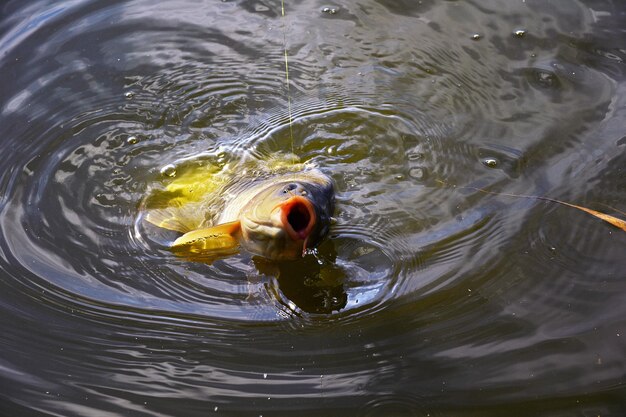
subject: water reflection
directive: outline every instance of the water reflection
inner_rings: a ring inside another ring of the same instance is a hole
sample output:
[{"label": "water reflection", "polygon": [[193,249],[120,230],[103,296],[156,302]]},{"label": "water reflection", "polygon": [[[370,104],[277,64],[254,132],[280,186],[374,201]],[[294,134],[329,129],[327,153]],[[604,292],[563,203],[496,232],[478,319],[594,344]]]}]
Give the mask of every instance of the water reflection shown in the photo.
[{"label": "water reflection", "polygon": [[330,252],[320,256],[307,256],[300,260],[280,263],[272,263],[258,257],[254,261],[255,265],[260,273],[267,276],[271,276],[277,279],[271,283],[277,283],[277,288],[268,287],[269,292],[284,303],[285,307],[294,310],[294,314],[300,310],[306,313],[319,314],[329,314],[343,309],[347,303],[348,296],[344,287],[347,274],[336,265],[336,253]]}]

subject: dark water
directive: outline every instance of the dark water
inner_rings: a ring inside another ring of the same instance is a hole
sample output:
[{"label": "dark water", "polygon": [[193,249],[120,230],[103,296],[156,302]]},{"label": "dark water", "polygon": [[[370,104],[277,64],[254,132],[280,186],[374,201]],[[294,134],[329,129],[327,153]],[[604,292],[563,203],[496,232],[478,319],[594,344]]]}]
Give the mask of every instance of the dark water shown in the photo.
[{"label": "dark water", "polygon": [[[284,22],[277,0],[135,1],[5,1],[0,15],[0,414],[74,416],[503,416],[626,416],[626,233],[580,211],[544,201],[497,196],[452,186],[479,187],[501,192],[547,196],[624,217],[626,201],[626,6],[620,1],[530,0],[453,1],[349,0],[337,3],[287,0]],[[140,202],[149,187],[167,180],[160,171],[172,163],[176,170],[197,160],[220,164],[291,151],[283,57],[283,23],[289,56],[295,154],[333,176],[338,188],[337,224],[316,255],[280,267],[279,277],[264,273],[264,266],[245,253],[208,265],[181,260],[151,240],[137,215]]]}]

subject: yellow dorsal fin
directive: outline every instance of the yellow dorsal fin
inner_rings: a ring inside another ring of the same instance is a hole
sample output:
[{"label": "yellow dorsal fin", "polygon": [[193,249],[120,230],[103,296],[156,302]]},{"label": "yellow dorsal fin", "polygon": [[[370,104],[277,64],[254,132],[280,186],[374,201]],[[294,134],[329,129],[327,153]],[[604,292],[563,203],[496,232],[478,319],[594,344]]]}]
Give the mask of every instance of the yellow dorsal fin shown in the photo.
[{"label": "yellow dorsal fin", "polygon": [[198,227],[198,223],[200,219],[189,216],[182,210],[176,207],[166,207],[168,208],[153,209],[147,212],[145,220],[158,227],[183,233],[186,233]]}]

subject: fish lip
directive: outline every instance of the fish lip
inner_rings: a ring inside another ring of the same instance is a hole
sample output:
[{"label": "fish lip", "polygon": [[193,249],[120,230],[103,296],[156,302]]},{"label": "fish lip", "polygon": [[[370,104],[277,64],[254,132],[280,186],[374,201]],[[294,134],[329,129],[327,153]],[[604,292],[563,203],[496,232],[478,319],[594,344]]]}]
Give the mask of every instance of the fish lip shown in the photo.
[{"label": "fish lip", "polygon": [[[306,240],[311,233],[315,225],[317,218],[313,203],[308,199],[302,196],[293,196],[276,206],[274,214],[275,224],[277,223],[285,229],[290,237],[295,241]],[[295,209],[309,218],[305,227],[296,231],[290,222],[289,217],[294,211]]]}]

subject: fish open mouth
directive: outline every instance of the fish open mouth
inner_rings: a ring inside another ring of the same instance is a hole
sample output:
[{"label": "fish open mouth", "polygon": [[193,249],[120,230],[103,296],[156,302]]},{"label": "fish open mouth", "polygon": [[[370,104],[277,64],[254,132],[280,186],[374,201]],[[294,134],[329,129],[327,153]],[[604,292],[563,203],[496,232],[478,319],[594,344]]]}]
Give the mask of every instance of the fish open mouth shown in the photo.
[{"label": "fish open mouth", "polygon": [[311,232],[314,226],[316,220],[316,216],[314,208],[311,202],[306,198],[299,196],[295,196],[290,198],[281,204],[281,221],[290,236],[295,240],[302,240],[307,238]]}]

